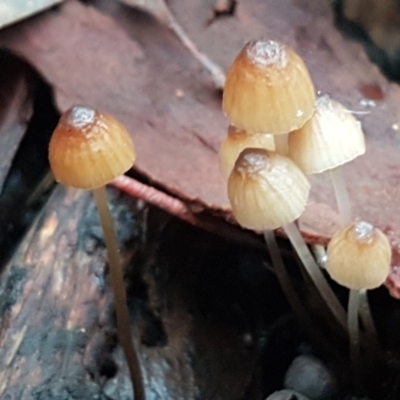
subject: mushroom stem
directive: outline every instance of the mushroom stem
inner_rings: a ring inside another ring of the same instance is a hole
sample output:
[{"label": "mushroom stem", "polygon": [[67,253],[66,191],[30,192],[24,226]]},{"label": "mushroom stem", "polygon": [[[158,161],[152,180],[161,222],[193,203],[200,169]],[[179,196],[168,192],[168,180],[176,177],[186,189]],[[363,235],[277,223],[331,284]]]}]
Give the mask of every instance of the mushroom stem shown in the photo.
[{"label": "mushroom stem", "polygon": [[93,190],[94,196],[98,210],[102,227],[109,260],[109,268],[113,293],[114,294],[118,334],[121,345],[125,354],[133,386],[134,396],[135,400],[145,400],[145,394],[142,374],[140,366],[140,362],[132,340],[129,319],[123,273],[120,259],[112,220],[107,202],[107,196],[105,186]]},{"label": "mushroom stem", "polygon": [[359,313],[365,329],[367,333],[369,333],[374,336],[377,337],[377,335],[375,325],[373,320],[371,311],[369,305],[367,295],[367,291],[365,290],[360,290],[359,293]]},{"label": "mushroom stem", "polygon": [[350,353],[350,357],[353,365],[356,371],[358,366],[360,362],[360,340],[359,321],[358,317],[360,294],[358,290],[351,289],[349,293],[348,308],[348,323],[349,333]]},{"label": "mushroom stem", "polygon": [[314,259],[301,234],[295,223],[293,222],[284,226],[283,228],[304,266],[310,277],[314,283],[320,295],[336,319],[343,328],[347,331],[347,323],[345,310],[340,303],[334,293]]},{"label": "mushroom stem", "polygon": [[[282,290],[292,310],[294,315],[297,319],[300,326],[319,348],[324,348],[334,359],[338,355],[330,340],[327,340],[325,333],[316,323],[309,311],[303,304],[301,297],[293,285],[283,260],[275,238],[274,232],[270,230],[264,231],[264,236],[270,255],[273,266],[273,270],[278,280]],[[303,267],[301,271],[305,271]]]},{"label": "mushroom stem", "polygon": [[284,156],[287,156],[289,151],[288,142],[288,134],[280,134],[278,135],[274,135],[274,137],[276,152]]},{"label": "mushroom stem", "polygon": [[329,170],[330,176],[334,191],[341,222],[344,225],[350,223],[352,220],[352,216],[351,205],[345,179],[343,174],[343,170],[340,166]]},{"label": "mushroom stem", "polygon": [[379,343],[376,329],[372,315],[368,300],[367,290],[359,290],[359,314],[364,327],[365,332],[365,336],[367,344],[367,348],[372,356],[370,357],[375,357],[375,359],[379,359],[381,354],[380,347]]},{"label": "mushroom stem", "polygon": [[304,324],[306,329],[310,332],[316,332],[313,328],[313,324],[296,291],[293,287],[286,269],[275,238],[274,232],[270,230],[264,231],[264,236],[271,258],[274,268],[275,273],[277,277],[283,292],[296,317],[298,318],[299,322]]}]

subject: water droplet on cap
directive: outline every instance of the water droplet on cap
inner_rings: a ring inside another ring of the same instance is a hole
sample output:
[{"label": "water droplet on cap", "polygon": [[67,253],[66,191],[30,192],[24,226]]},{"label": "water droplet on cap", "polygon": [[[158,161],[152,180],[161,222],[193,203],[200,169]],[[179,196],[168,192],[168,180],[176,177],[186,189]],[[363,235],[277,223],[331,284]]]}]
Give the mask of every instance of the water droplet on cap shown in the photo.
[{"label": "water droplet on cap", "polygon": [[94,122],[96,113],[93,109],[85,107],[80,106],[76,106],[71,109],[70,114],[68,118],[69,123],[75,127],[82,127],[88,124],[90,124]]},{"label": "water droplet on cap", "polygon": [[356,235],[356,238],[361,241],[365,241],[370,239],[374,229],[373,225],[369,223],[364,221],[359,221],[361,222],[356,223],[354,227],[354,231]]}]

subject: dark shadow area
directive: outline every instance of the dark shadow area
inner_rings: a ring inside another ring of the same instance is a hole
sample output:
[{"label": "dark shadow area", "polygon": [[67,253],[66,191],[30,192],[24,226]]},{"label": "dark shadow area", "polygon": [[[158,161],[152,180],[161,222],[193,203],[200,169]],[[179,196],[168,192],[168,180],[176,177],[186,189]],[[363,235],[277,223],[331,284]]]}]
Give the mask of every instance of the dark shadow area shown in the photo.
[{"label": "dark shadow area", "polygon": [[391,81],[400,82],[400,49],[393,51],[386,51],[375,44],[368,33],[360,23],[348,20],[343,13],[343,6],[344,0],[334,0],[332,3],[334,12],[335,24],[338,29],[342,32],[344,36],[352,40],[354,40],[362,44],[370,60],[377,65],[378,65],[384,75]]},{"label": "dark shadow area", "polygon": [[[0,207],[1,211],[0,218],[0,266],[2,266],[12,254],[23,235],[43,206],[53,185],[53,180],[49,174],[48,151],[48,145],[52,132],[58,121],[59,116],[55,108],[50,87],[36,74],[32,71],[33,76],[29,88],[33,101],[33,113],[24,136],[14,157],[6,178],[0,197]],[[3,51],[3,57],[15,57]]]},{"label": "dark shadow area", "polygon": [[[400,316],[400,303],[388,297],[386,288],[370,292],[370,301],[384,351],[384,363],[370,365],[367,358],[362,368],[366,378],[365,386],[360,392],[354,387],[347,345],[330,327],[329,316],[321,314],[320,302],[309,282],[305,280],[287,242],[282,240],[279,244],[294,285],[318,329],[318,340],[308,334],[292,313],[277,281],[266,252],[235,243],[186,224],[150,207],[146,227],[147,235],[139,258],[135,257],[136,276],[130,275],[129,280],[133,284],[129,303],[132,309],[141,310],[139,317],[145,354],[152,354],[162,367],[164,360],[177,367],[166,376],[162,372],[163,367],[156,368],[146,355],[146,368],[160,386],[147,388],[151,392],[166,390],[173,399],[174,388],[178,385],[188,394],[197,391],[199,399],[232,399],[255,400],[264,399],[271,393],[284,387],[289,365],[300,356],[313,357],[321,361],[334,384],[320,399],[332,400],[347,399],[394,400],[400,396],[399,382],[400,366],[397,360],[400,353],[400,343],[397,326]],[[346,303],[348,292],[333,284],[336,294]],[[311,370],[305,379],[312,385],[317,378]],[[182,379],[189,372],[193,374],[188,382],[182,383]],[[145,288],[148,295],[142,295]],[[328,385],[322,381],[318,385]]]}]

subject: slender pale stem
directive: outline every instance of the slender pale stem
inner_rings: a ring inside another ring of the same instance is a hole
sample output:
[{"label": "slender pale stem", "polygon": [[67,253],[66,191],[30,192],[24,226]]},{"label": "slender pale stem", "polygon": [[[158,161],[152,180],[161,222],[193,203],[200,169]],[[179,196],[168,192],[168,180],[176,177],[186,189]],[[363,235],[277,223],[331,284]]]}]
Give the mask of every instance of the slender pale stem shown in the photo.
[{"label": "slender pale stem", "polygon": [[366,290],[360,290],[359,293],[359,312],[361,319],[363,323],[366,334],[371,335],[372,335],[377,338],[377,333],[368,301],[367,292]]},{"label": "slender pale stem", "polygon": [[330,176],[334,191],[339,214],[340,218],[342,224],[345,225],[352,222],[352,215],[350,199],[345,180],[342,167],[339,166],[333,169],[329,170]]},{"label": "slender pale stem", "polygon": [[282,134],[278,135],[274,135],[275,146],[276,152],[282,155],[287,156],[288,154],[288,134]]},{"label": "slender pale stem", "polygon": [[376,329],[368,301],[367,290],[359,290],[359,314],[364,327],[367,350],[371,353],[369,354],[377,360],[379,360],[381,354],[381,349],[379,343]]},{"label": "slender pale stem", "polygon": [[350,353],[350,357],[356,372],[360,363],[360,340],[359,321],[358,317],[359,305],[359,290],[350,290],[349,294],[348,307],[348,325],[349,331]]},{"label": "slender pale stem", "polygon": [[347,331],[347,323],[345,310],[340,303],[337,298],[314,259],[301,234],[295,223],[288,224],[283,227],[287,235],[305,268],[316,287],[320,295],[339,323]]},{"label": "slender pale stem", "polygon": [[306,329],[310,332],[316,332],[313,328],[313,324],[297,293],[293,287],[285,266],[276,241],[275,236],[273,231],[268,230],[264,232],[265,240],[269,251],[276,275],[289,304],[300,323],[304,324]]},{"label": "slender pale stem", "polygon": [[323,335],[310,316],[307,310],[303,305],[301,299],[292,284],[278,247],[273,231],[265,231],[264,234],[267,246],[269,250],[275,273],[279,282],[283,292],[286,297],[289,304],[292,309],[295,316],[298,319],[299,323],[308,334],[314,339],[315,343],[319,343],[322,344]]},{"label": "slender pale stem", "polygon": [[109,269],[114,296],[117,321],[117,328],[120,342],[124,352],[128,365],[133,386],[135,400],[145,400],[145,392],[139,358],[132,340],[126,296],[122,267],[117,244],[112,220],[108,206],[105,187],[101,187],[93,190],[94,195],[100,218],[107,250],[109,262]]}]

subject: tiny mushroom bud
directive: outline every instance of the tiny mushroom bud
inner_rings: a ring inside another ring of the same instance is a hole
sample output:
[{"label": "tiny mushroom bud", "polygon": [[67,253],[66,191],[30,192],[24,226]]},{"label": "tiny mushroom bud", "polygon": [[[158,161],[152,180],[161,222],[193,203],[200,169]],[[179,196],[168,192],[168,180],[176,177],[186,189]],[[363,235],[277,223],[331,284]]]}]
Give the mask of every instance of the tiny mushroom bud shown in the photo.
[{"label": "tiny mushroom bud", "polygon": [[220,171],[223,177],[227,180],[234,166],[236,160],[241,151],[247,148],[263,148],[269,150],[275,150],[274,138],[269,134],[248,134],[245,130],[237,128],[231,125],[228,127],[228,135],[222,143],[219,153],[219,161]]},{"label": "tiny mushroom bud", "polygon": [[330,171],[331,178],[342,222],[347,224],[352,221],[350,202],[345,183],[340,167],[365,153],[366,148],[364,135],[360,123],[343,105],[324,94],[316,99],[315,106],[315,113],[301,128],[290,133],[289,138],[289,157],[307,174],[315,174]]},{"label": "tiny mushroom bud", "polygon": [[290,48],[275,41],[253,41],[246,44],[233,63],[227,75],[223,97],[223,109],[232,125],[245,130],[250,133],[286,134],[291,131],[300,128],[311,116],[314,110],[315,90],[307,69],[302,59]]},{"label": "tiny mushroom bud", "polygon": [[[305,175],[291,159],[277,153],[263,149],[250,148],[242,151],[237,160],[228,181],[228,195],[232,208],[232,212],[239,224],[246,228],[268,232],[279,227],[283,228],[310,276],[325,302],[341,325],[345,326],[346,322],[345,313],[312,256],[294,221],[300,217],[306,206],[310,189],[310,185]],[[271,243],[269,234],[265,233],[267,244]],[[274,249],[270,248],[272,255]]]},{"label": "tiny mushroom bud", "polygon": [[132,341],[122,268],[112,220],[107,203],[107,195],[105,189],[105,185],[131,168],[135,160],[135,152],[131,138],[123,125],[110,115],[87,107],[73,106],[63,114],[54,132],[49,145],[49,159],[51,168],[56,181],[68,186],[81,189],[93,189],[103,231],[109,259],[109,268],[113,292],[114,293],[118,332],[121,345],[124,350],[132,381],[135,400],[145,400],[143,381],[138,355]]},{"label": "tiny mushroom bud", "polygon": [[376,288],[382,285],[390,272],[391,248],[388,240],[384,233],[367,222],[361,221],[345,226],[336,233],[332,238],[328,246],[327,253],[328,257],[326,267],[327,271],[333,280],[346,287],[353,290],[367,290]]},{"label": "tiny mushroom bud", "polygon": [[385,234],[369,223],[360,221],[345,226],[333,235],[327,249],[327,260],[326,269],[333,280],[350,289],[348,305],[348,324],[350,340],[350,353],[354,364],[358,365],[360,361],[359,330],[358,316],[359,312],[370,337],[373,344],[377,341],[374,325],[367,298],[365,294],[366,290],[377,288],[384,283],[390,271],[391,253],[391,246]]}]

